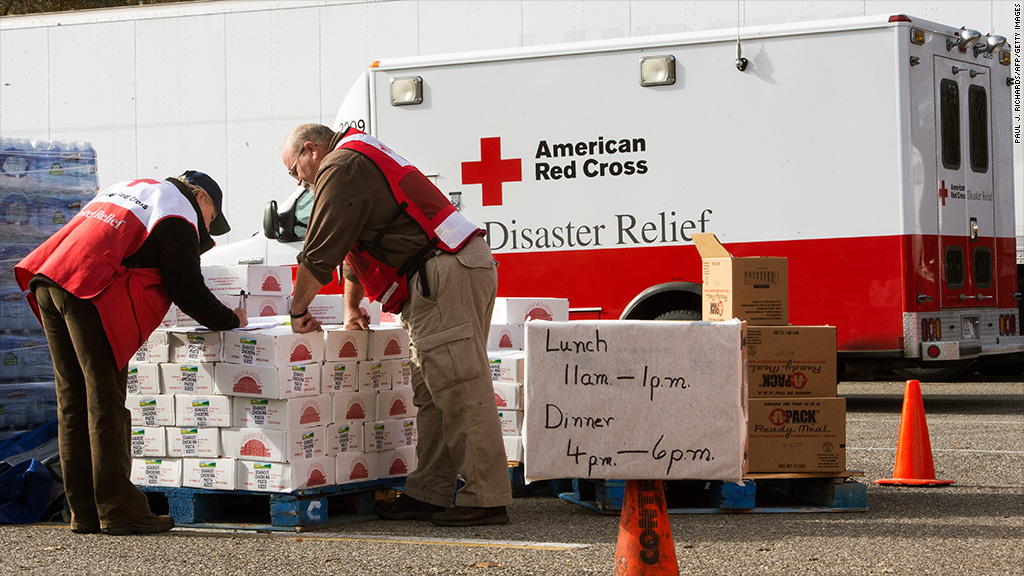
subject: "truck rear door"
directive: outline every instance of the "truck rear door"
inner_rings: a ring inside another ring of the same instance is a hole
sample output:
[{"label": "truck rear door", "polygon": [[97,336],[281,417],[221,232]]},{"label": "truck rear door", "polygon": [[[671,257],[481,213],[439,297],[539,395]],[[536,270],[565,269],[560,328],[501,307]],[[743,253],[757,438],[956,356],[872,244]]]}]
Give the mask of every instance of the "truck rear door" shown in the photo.
[{"label": "truck rear door", "polygon": [[[934,63],[937,148],[938,164],[937,168],[939,249],[942,267],[941,308],[962,308],[994,307],[996,303],[995,199],[991,149],[992,135],[990,97],[990,68],[977,63],[966,63],[936,55]],[[972,323],[964,322],[964,338],[976,338],[976,334],[968,334]]]}]

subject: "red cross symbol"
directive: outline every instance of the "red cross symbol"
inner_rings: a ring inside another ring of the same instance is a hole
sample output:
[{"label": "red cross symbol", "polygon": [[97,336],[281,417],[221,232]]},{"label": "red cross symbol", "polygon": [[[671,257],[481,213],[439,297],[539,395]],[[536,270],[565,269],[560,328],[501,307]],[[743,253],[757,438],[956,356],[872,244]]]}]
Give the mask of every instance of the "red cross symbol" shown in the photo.
[{"label": "red cross symbol", "polygon": [[942,179],[938,194],[941,199],[943,207],[946,203],[946,199],[948,196],[948,190],[945,185],[945,181]]},{"label": "red cross symbol", "polygon": [[157,180],[149,179],[138,179],[133,181],[126,186],[131,187],[143,183],[154,185],[161,183]]},{"label": "red cross symbol", "polygon": [[522,181],[521,159],[501,159],[500,136],[499,137],[481,138],[480,144],[481,152],[481,161],[462,162],[462,184],[482,184],[482,206],[502,205],[502,183],[507,182],[518,182]]}]

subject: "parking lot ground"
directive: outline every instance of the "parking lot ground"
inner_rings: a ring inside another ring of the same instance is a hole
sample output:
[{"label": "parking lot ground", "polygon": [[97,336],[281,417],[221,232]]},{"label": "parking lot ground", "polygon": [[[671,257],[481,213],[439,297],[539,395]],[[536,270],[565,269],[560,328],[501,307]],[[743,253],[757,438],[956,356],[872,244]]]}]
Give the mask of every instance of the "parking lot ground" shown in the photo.
[{"label": "parking lot ground", "polygon": [[[838,393],[847,399],[848,468],[863,471],[868,511],[802,514],[673,514],[670,518],[681,575],[830,575],[873,574],[991,576],[1024,574],[1024,384],[1009,379],[921,385],[937,477],[956,480],[946,487],[903,487],[875,485],[873,480],[892,476],[904,386],[903,382],[841,382]],[[512,521],[509,525],[466,528],[440,528],[426,522],[368,521],[297,534],[178,528],[163,535],[118,537],[72,534],[66,525],[51,523],[0,527],[0,573],[52,575],[302,575],[500,574],[505,575],[612,574],[619,519],[549,496],[518,497],[510,509]]]}]

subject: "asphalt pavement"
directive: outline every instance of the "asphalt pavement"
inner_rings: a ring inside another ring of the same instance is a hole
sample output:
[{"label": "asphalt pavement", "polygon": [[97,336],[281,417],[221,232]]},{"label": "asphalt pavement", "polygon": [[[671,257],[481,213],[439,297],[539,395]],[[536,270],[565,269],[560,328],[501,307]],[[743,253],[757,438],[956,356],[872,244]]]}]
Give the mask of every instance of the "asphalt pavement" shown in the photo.
[{"label": "asphalt pavement", "polygon": [[[867,486],[867,512],[676,514],[670,516],[680,574],[713,575],[838,575],[863,574],[1005,576],[1024,575],[1024,383],[1006,379],[921,385],[937,477],[955,480],[952,486],[911,488],[875,485],[873,480],[892,477],[904,382],[842,382],[838,393],[847,399],[847,469],[864,471],[857,480]],[[65,524],[0,525],[0,574],[77,575],[388,575],[454,574],[477,575],[548,575],[613,574],[619,520],[551,496],[518,497],[510,509],[510,525],[445,529],[419,521],[390,522],[378,520],[332,526],[303,533],[263,532],[177,528],[167,534],[123,537],[73,534]]]}]

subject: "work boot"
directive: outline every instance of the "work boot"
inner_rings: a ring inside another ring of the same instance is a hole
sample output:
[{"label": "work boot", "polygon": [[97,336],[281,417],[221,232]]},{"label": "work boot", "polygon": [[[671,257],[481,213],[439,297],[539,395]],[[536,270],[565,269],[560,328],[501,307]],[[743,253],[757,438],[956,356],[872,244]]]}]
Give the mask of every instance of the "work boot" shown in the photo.
[{"label": "work boot", "polygon": [[406,520],[410,519],[429,520],[436,514],[445,510],[445,508],[418,500],[403,493],[394,500],[390,501],[377,501],[374,506],[375,512],[383,518],[390,520]]},{"label": "work boot", "polygon": [[465,507],[456,505],[449,510],[435,514],[431,519],[434,524],[442,526],[469,526],[499,524],[507,524],[510,520],[505,506],[493,507]]},{"label": "work boot", "polygon": [[175,525],[173,518],[166,515],[156,515],[150,512],[150,514],[132,523],[113,528],[103,528],[102,533],[110,535],[149,534],[164,532],[172,529]]}]

